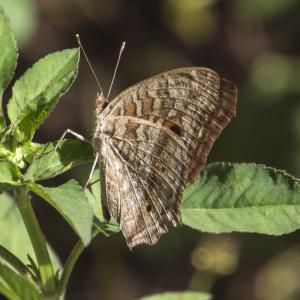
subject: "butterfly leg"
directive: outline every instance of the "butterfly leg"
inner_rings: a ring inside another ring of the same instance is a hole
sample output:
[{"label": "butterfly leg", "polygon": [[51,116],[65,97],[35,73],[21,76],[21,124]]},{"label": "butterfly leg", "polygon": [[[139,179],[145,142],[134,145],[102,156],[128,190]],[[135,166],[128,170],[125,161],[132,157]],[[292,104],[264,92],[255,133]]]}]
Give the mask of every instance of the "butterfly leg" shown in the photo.
[{"label": "butterfly leg", "polygon": [[84,186],[84,188],[85,190],[87,186],[88,186],[91,181],[93,174],[97,164],[99,156],[99,153],[97,152],[93,163],[92,168],[89,175],[88,179]]},{"label": "butterfly leg", "polygon": [[70,129],[66,129],[62,136],[61,137],[58,141],[55,147],[55,150],[57,150],[57,149],[60,145],[62,141],[67,134],[71,134],[72,135],[79,140],[87,142],[90,142],[87,140],[81,135],[75,132]]}]

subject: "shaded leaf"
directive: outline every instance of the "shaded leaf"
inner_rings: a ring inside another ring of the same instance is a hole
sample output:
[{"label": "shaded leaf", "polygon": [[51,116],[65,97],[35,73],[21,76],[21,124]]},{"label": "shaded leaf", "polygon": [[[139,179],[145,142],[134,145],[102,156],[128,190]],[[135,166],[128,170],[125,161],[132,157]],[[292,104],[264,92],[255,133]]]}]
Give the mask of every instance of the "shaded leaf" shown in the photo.
[{"label": "shaded leaf", "polygon": [[78,49],[69,49],[57,52],[48,55],[33,65],[33,67],[26,71],[22,77],[14,84],[12,97],[8,104],[8,116],[11,121],[13,130],[18,141],[22,142],[30,140],[38,127],[41,125],[48,115],[53,109],[59,99],[68,89],[76,76],[79,57],[79,53]]},{"label": "shaded leaf", "polygon": [[100,221],[100,220],[96,218],[94,221],[94,225],[106,236],[110,236],[119,232],[120,232],[120,228],[118,223],[114,220],[112,219],[108,221],[102,220],[104,221]]},{"label": "shaded leaf", "polygon": [[91,190],[85,189],[85,192],[88,200],[93,209],[94,215],[94,225],[98,227],[101,232],[107,236],[117,233],[121,230],[118,223],[112,219],[108,221],[105,220],[103,216],[102,208],[101,203],[101,193],[100,178],[99,169],[96,169],[93,175],[90,186]]},{"label": "shaded leaf", "polygon": [[71,226],[78,235],[84,244],[86,245],[90,242],[91,238],[91,232],[93,216],[93,212],[91,207],[82,188],[75,180],[71,180],[66,183],[57,187],[46,187],[33,183],[29,183],[28,186],[31,190],[45,200],[58,211],[61,215]]},{"label": "shaded leaf", "polygon": [[211,164],[205,167],[197,181],[186,189],[181,209],[184,224],[204,232],[220,233],[236,231],[241,232],[260,233],[278,235],[288,233],[300,228],[300,186],[299,181],[286,173],[263,165],[249,164],[228,164],[220,163],[218,164]]},{"label": "shaded leaf", "polygon": [[4,160],[0,160],[0,191],[2,191],[12,189],[18,186],[22,185],[22,176],[19,170],[15,165],[8,161]]},{"label": "shaded leaf", "polygon": [[187,291],[185,292],[166,292],[149,296],[143,297],[139,299],[141,300],[208,300],[212,299],[211,295],[206,293],[201,292]]},{"label": "shaded leaf", "polygon": [[24,176],[25,180],[31,180],[33,181],[42,180],[54,177],[67,171],[77,166],[93,161],[93,154],[94,152],[92,146],[88,143],[77,140],[64,140],[56,150],[55,149],[56,143],[49,143],[44,145],[40,145],[39,149],[35,151],[34,157],[30,166]]},{"label": "shaded leaf", "polygon": [[[2,7],[0,7],[0,100],[2,103],[2,96],[4,91],[11,80],[15,71],[17,62],[17,49],[16,42],[14,38],[8,18],[6,17]],[[2,109],[2,105],[0,105],[0,133],[5,127],[5,121],[3,115]]]},{"label": "shaded leaf", "polygon": [[[0,264],[0,274],[2,281],[6,285],[8,289],[12,290],[13,294],[14,294],[18,297],[14,297],[11,299],[34,300],[38,300],[40,299],[38,290],[37,289],[29,280],[22,276],[21,276],[14,271],[12,269],[1,263]],[[2,291],[5,292],[5,290]],[[1,292],[1,287],[0,290]]]}]

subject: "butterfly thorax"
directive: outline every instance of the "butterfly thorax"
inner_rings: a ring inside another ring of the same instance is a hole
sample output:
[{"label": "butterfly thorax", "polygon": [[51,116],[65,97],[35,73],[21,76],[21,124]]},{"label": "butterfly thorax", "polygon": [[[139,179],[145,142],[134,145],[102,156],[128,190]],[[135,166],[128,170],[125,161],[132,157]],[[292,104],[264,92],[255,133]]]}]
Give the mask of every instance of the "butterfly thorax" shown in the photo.
[{"label": "butterfly thorax", "polygon": [[107,142],[109,141],[112,135],[112,131],[111,128],[106,128],[107,126],[101,122],[100,121],[100,117],[102,112],[107,105],[108,103],[107,99],[104,97],[103,93],[99,94],[98,92],[95,103],[94,118],[94,127],[92,140],[92,144],[95,151],[99,153],[99,157],[100,161],[103,157],[105,157],[107,152],[106,149]]}]

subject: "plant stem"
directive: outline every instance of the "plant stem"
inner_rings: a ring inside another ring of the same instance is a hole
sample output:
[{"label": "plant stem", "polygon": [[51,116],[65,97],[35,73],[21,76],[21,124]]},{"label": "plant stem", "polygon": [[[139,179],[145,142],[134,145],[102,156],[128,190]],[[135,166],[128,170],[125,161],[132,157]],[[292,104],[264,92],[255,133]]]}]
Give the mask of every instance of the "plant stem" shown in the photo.
[{"label": "plant stem", "polygon": [[2,246],[0,244],[0,257],[8,263],[16,270],[22,275],[23,275],[29,279],[29,280],[34,281],[34,275],[21,260],[8,250]]},{"label": "plant stem", "polygon": [[[81,240],[78,240],[74,247],[73,248],[67,260],[66,261],[60,281],[58,286],[58,290],[57,294],[61,296],[64,292],[66,288],[71,274],[75,264],[86,246],[83,244]],[[92,239],[95,238],[100,231],[97,227],[93,227],[92,232]]]},{"label": "plant stem", "polygon": [[17,190],[17,195],[16,200],[17,206],[22,218],[26,228],[33,247],[38,264],[41,282],[41,288],[46,295],[50,295],[55,293],[56,289],[55,278],[52,265],[47,247],[45,238],[42,232],[39,224],[33,209],[31,203],[27,189],[22,187]]}]

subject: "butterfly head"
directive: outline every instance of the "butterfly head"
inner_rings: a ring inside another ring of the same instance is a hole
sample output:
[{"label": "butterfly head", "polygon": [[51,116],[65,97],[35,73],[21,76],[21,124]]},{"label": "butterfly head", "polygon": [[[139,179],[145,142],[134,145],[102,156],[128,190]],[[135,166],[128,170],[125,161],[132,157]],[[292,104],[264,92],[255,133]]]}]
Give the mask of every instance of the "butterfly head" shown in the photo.
[{"label": "butterfly head", "polygon": [[100,115],[104,108],[107,106],[108,102],[106,98],[104,96],[102,92],[101,93],[97,93],[95,104],[95,112],[96,118]]}]

